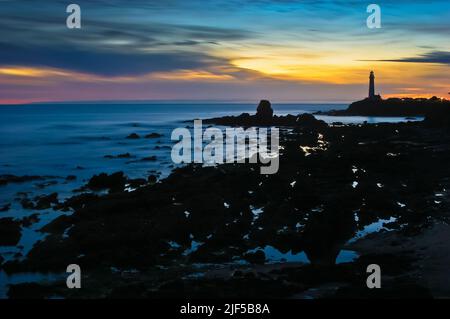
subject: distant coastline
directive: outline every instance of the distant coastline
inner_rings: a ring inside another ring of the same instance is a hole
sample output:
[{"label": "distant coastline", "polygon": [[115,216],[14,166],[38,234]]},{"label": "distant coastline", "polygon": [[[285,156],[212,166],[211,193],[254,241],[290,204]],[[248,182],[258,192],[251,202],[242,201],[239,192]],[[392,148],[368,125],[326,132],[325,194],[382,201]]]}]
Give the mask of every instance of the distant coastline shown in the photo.
[{"label": "distant coastline", "polygon": [[383,99],[380,97],[377,98],[369,98],[351,103],[346,110],[341,110],[321,111],[314,113],[317,115],[342,116],[366,116],[389,117],[394,117],[398,116],[405,117],[427,116],[431,113],[439,111],[450,111],[450,101],[436,97],[428,98],[395,98]]}]

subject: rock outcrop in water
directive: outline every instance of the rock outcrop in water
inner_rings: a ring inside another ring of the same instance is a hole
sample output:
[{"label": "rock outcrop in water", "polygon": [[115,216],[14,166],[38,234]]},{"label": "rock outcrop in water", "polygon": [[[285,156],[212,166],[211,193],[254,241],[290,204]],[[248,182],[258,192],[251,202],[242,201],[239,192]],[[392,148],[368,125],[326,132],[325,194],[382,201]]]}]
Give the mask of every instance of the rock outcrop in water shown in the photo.
[{"label": "rock outcrop in water", "polygon": [[303,126],[320,128],[324,128],[328,126],[324,121],[316,119],[313,115],[309,114],[290,115],[282,116],[273,115],[273,110],[269,101],[263,99],[258,106],[255,115],[251,115],[247,113],[243,113],[238,116],[228,116],[203,120],[203,123],[208,124],[249,127],[254,126]]},{"label": "rock outcrop in water", "polygon": [[261,100],[257,108],[256,118],[261,121],[264,122],[270,122],[273,116],[273,110],[269,101],[265,100]]}]

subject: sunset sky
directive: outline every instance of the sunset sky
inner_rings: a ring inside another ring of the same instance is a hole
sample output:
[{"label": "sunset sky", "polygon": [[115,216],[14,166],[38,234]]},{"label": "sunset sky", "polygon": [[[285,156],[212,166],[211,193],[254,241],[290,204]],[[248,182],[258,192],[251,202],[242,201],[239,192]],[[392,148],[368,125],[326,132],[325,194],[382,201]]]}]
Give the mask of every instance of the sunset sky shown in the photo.
[{"label": "sunset sky", "polygon": [[[190,100],[253,101],[265,98],[278,102],[335,102],[352,101],[366,96],[370,69],[375,71],[378,92],[384,97],[395,96],[431,96],[450,97],[450,0],[347,1],[281,0],[128,0],[94,1],[0,0],[0,104],[49,101],[110,100]],[[80,4],[82,16],[82,28],[76,31],[66,28],[66,6],[71,3]],[[376,2],[382,9],[382,29],[368,29],[366,6]]]}]

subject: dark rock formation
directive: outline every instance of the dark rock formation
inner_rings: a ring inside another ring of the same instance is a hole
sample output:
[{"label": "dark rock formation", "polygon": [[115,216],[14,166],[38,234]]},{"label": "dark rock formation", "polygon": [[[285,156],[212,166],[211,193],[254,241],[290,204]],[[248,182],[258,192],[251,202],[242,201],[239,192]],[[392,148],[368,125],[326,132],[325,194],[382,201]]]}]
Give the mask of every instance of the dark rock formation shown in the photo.
[{"label": "dark rock formation", "polygon": [[46,178],[42,176],[26,176],[28,175],[22,176],[17,176],[8,174],[6,175],[0,175],[0,185],[5,185],[9,183],[21,183],[38,180],[42,180]]},{"label": "dark rock formation", "polygon": [[446,128],[450,129],[450,107],[441,107],[439,108],[435,108],[429,112],[428,113],[424,121],[424,124],[429,127],[442,128]]},{"label": "dark rock formation", "polygon": [[156,183],[157,181],[157,177],[154,175],[149,175],[147,179],[149,183]]},{"label": "dark rock formation", "polygon": [[133,133],[129,135],[128,134],[127,139],[139,139],[140,137],[137,133]]},{"label": "dark rock formation", "polygon": [[383,99],[371,99],[367,98],[363,100],[352,103],[346,110],[336,110],[325,112],[319,112],[316,114],[321,114],[339,116],[373,116],[400,117],[421,116],[425,116],[431,112],[433,112],[442,108],[450,109],[450,100],[440,99],[436,97],[429,98],[431,99],[419,98],[414,99],[410,98],[390,98],[385,100]]},{"label": "dark rock formation", "polygon": [[24,198],[20,201],[22,208],[27,209],[34,209],[35,207],[34,203],[28,198]]},{"label": "dark rock formation", "polygon": [[51,193],[53,194],[38,196],[34,199],[36,203],[34,206],[34,210],[35,209],[41,210],[51,208],[52,204],[58,204],[58,194],[56,193]]},{"label": "dark rock formation", "polygon": [[20,284],[11,285],[8,292],[8,297],[11,299],[41,299],[48,298],[51,293],[51,288],[37,283],[24,283]]},{"label": "dark rock formation", "polygon": [[39,222],[40,218],[39,219],[39,214],[36,213],[29,216],[23,218],[22,221],[22,226],[25,227],[29,227],[33,224]]},{"label": "dark rock formation", "polygon": [[243,113],[238,116],[228,116],[203,120],[203,123],[208,124],[249,127],[254,126],[288,126],[292,127],[299,126],[320,129],[328,126],[324,121],[316,119],[313,115],[309,114],[278,116],[274,115],[269,101],[262,100],[258,107],[256,115],[251,115],[247,113]]},{"label": "dark rock formation", "polygon": [[247,253],[243,256],[245,260],[251,263],[258,264],[264,264],[266,257],[264,251],[263,251],[259,249],[258,251],[252,252]]},{"label": "dark rock formation", "polygon": [[88,181],[87,187],[92,190],[97,190],[108,189],[112,192],[118,191],[122,191],[124,189],[126,181],[126,177],[124,176],[123,172],[118,172],[110,175],[103,173],[94,176]]},{"label": "dark rock formation", "polygon": [[12,218],[3,218],[1,219],[0,220],[0,246],[13,246],[17,245],[21,237],[21,222],[17,221]]},{"label": "dark rock formation", "polygon": [[5,205],[0,207],[0,212],[5,212],[9,210],[11,206],[11,204],[9,203]]},{"label": "dark rock formation", "polygon": [[273,115],[273,110],[269,101],[265,100],[261,100],[257,108],[256,118],[261,121],[265,122],[269,122],[272,119]]},{"label": "dark rock formation", "polygon": [[145,157],[140,160],[142,161],[156,161],[157,159],[157,157],[155,156],[148,156],[150,157]]},{"label": "dark rock formation", "polygon": [[125,154],[120,154],[115,156],[113,155],[105,155],[104,158],[111,159],[127,159],[132,157],[133,156],[129,153],[123,153]]},{"label": "dark rock formation", "polygon": [[155,133],[151,133],[144,136],[148,139],[159,138],[163,136],[163,134]]}]

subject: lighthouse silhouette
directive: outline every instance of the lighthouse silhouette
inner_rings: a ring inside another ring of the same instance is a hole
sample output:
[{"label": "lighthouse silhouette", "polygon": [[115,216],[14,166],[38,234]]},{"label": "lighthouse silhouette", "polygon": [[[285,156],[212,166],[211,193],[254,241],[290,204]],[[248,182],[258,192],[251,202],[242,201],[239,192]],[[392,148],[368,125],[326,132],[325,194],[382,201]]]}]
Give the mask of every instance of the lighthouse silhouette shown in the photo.
[{"label": "lighthouse silhouette", "polygon": [[375,78],[374,71],[372,71],[370,72],[369,81],[369,99],[373,99],[372,100],[376,98],[375,93]]}]

